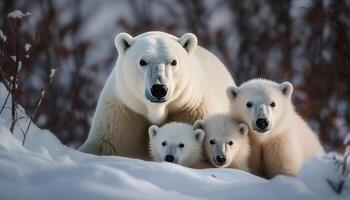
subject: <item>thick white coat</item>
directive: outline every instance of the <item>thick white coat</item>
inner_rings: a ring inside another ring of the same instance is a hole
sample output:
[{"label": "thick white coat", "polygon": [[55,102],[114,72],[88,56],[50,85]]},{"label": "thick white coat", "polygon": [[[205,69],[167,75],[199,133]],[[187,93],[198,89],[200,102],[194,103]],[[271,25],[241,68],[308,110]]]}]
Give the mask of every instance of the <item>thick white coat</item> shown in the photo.
[{"label": "thick white coat", "polygon": [[[134,38],[124,32],[118,35],[115,42],[119,53],[117,63],[106,82],[99,99],[92,123],[88,138],[80,149],[81,151],[100,155],[115,155],[149,159],[147,150],[148,142],[147,128],[152,124],[162,125],[167,122],[175,121],[186,122],[191,124],[198,119],[229,109],[229,102],[224,91],[227,87],[235,84],[232,78],[227,70],[217,57],[203,48],[197,45],[197,38],[192,34],[186,34],[180,38],[161,32],[148,32]],[[167,77],[166,82],[169,88],[170,97],[168,101],[161,103],[153,103],[147,100],[144,93],[147,81],[144,76],[144,72],[139,65],[140,59],[145,57],[151,62],[156,63],[162,66]],[[173,67],[167,64],[168,59],[177,59],[177,66]]]},{"label": "thick white coat", "polygon": [[[204,130],[205,134],[204,144],[203,145],[204,151],[208,161],[215,167],[224,167],[240,169],[246,171],[250,172],[249,165],[249,158],[251,149],[248,134],[248,130],[249,130],[247,125],[238,121],[227,114],[216,114],[206,118],[203,120],[199,120],[195,123],[194,127],[200,127]],[[218,164],[216,161],[216,157],[220,154],[224,154],[226,158],[226,162],[222,164]]]},{"label": "thick white coat", "polygon": [[[231,116],[239,118],[249,126],[252,138],[257,144],[261,145],[262,157],[258,156],[261,161],[265,177],[271,178],[278,174],[291,175],[296,175],[305,161],[313,155],[324,151],[316,135],[307,124],[295,110],[291,100],[293,90],[293,86],[288,82],[279,84],[275,82],[263,79],[253,79],[237,87],[233,86],[227,89],[227,94],[231,102]],[[258,117],[255,113],[256,109],[262,106],[269,123],[268,131],[264,133],[257,131],[254,122]],[[246,107],[248,103],[252,104],[250,108]]]},{"label": "thick white coat", "polygon": [[[149,134],[150,140],[149,144],[150,154],[153,160],[159,162],[166,161],[165,157],[168,155],[175,156],[174,163],[189,167],[197,167],[203,163],[202,150],[202,145],[204,137],[204,133],[203,130],[199,129],[194,130],[193,126],[185,123],[172,122],[164,125],[160,128],[153,124],[149,129]],[[180,147],[181,143],[184,146]],[[169,152],[169,147],[171,149]]]}]

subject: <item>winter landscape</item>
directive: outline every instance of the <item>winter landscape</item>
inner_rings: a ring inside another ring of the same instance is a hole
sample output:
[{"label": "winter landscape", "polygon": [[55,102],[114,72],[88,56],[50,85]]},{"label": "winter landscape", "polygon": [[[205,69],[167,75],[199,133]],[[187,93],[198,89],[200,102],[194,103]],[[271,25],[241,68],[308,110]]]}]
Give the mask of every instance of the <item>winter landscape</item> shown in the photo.
[{"label": "winter landscape", "polygon": [[[169,163],[159,163],[114,156],[96,156],[85,154],[64,145],[49,131],[40,129],[33,124],[27,133],[28,135],[22,147],[23,135],[22,129],[26,128],[30,120],[20,106],[21,118],[17,123],[13,135],[9,130],[11,122],[11,113],[5,109],[1,114],[0,123],[0,198],[8,200],[23,199],[153,199],[157,198],[172,199],[252,199],[258,197],[262,199],[348,199],[350,195],[350,176],[346,177],[343,190],[340,195],[334,191],[328,182],[328,180],[337,185],[342,181],[341,171],[334,161],[342,162],[342,156],[330,154],[317,156],[307,161],[297,177],[278,176],[271,180],[267,180],[239,170],[231,169],[192,169]],[[8,91],[1,85],[0,96],[3,104]],[[348,167],[350,162],[348,158]]]}]

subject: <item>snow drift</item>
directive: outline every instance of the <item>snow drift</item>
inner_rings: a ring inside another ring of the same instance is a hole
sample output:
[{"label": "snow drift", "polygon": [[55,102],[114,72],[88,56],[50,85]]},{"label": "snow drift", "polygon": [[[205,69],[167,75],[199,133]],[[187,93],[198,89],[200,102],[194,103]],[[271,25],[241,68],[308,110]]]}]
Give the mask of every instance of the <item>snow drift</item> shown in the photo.
[{"label": "snow drift", "polygon": [[[49,131],[40,129],[32,124],[29,130],[24,146],[22,146],[23,134],[21,130],[25,128],[29,122],[24,110],[19,107],[18,112],[23,116],[16,125],[13,136],[9,131],[11,120],[10,109],[4,109],[0,116],[0,199],[6,200],[17,199],[144,199],[249,199],[257,198],[268,199],[349,199],[350,195],[349,183],[350,177],[347,178],[345,189],[341,195],[336,194],[327,183],[327,179],[336,180],[341,176],[338,168],[334,165],[330,155],[321,155],[314,157],[305,163],[298,177],[278,176],[271,180],[266,180],[242,171],[233,169],[192,169],[169,163],[158,163],[114,156],[97,156],[85,154],[64,145]],[[8,92],[0,84],[0,105],[3,105]]]}]

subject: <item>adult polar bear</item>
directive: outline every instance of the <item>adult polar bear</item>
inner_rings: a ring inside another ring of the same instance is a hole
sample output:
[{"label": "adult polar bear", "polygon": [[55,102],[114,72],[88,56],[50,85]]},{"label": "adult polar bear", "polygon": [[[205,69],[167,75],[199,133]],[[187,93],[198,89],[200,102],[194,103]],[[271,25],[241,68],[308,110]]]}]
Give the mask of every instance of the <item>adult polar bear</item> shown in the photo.
[{"label": "adult polar bear", "polygon": [[226,111],[229,107],[229,101],[226,95],[226,88],[235,84],[228,71],[219,59],[207,50],[197,45],[197,39],[194,34],[188,33],[179,38],[163,32],[149,32],[133,37],[125,33],[118,34],[115,39],[115,44],[119,54],[116,65],[110,75],[101,93],[93,119],[88,138],[80,148],[81,151],[100,155],[115,155],[148,159],[148,128],[150,123],[160,125],[168,122],[175,121],[191,123],[208,115]]}]

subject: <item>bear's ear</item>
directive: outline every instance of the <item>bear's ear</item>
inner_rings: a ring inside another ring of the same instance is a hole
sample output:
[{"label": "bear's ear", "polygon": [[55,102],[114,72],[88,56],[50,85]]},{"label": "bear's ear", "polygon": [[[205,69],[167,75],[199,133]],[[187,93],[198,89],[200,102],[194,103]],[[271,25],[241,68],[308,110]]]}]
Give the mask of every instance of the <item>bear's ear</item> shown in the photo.
[{"label": "bear's ear", "polygon": [[115,45],[119,54],[120,55],[124,53],[133,43],[135,39],[130,35],[126,33],[119,33],[115,38]]},{"label": "bear's ear", "polygon": [[291,97],[293,90],[293,85],[289,82],[288,81],[281,83],[279,86],[279,87],[283,95],[288,96],[286,97]]},{"label": "bear's ear", "polygon": [[227,97],[231,100],[233,100],[237,97],[239,88],[236,86],[231,86],[226,89],[226,93]]},{"label": "bear's ear", "polygon": [[159,129],[160,128],[156,125],[153,125],[149,127],[148,131],[150,138],[152,138],[156,136]]},{"label": "bear's ear", "polygon": [[203,120],[199,119],[200,120],[195,121],[194,125],[192,126],[194,126],[193,130],[200,129],[204,130],[205,122]]},{"label": "bear's ear", "polygon": [[240,134],[243,135],[247,134],[248,133],[248,129],[249,129],[247,125],[244,123],[240,123],[238,127],[239,129]]},{"label": "bear's ear", "polygon": [[205,134],[205,132],[201,129],[195,129],[193,132],[194,136],[196,140],[202,142],[204,138]]},{"label": "bear's ear", "polygon": [[198,40],[196,36],[194,34],[190,33],[187,33],[185,34],[179,38],[179,42],[183,47],[184,48],[185,48],[188,53],[191,54],[196,48],[198,44]]}]

